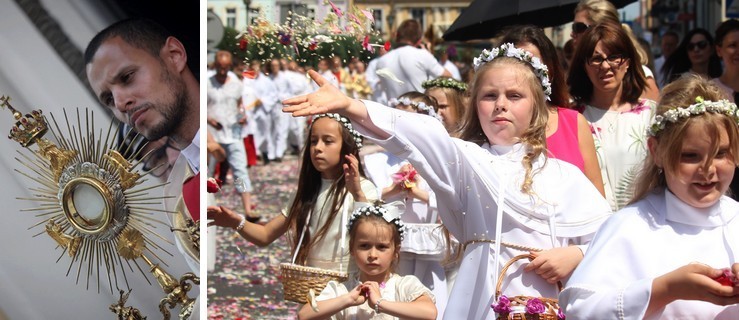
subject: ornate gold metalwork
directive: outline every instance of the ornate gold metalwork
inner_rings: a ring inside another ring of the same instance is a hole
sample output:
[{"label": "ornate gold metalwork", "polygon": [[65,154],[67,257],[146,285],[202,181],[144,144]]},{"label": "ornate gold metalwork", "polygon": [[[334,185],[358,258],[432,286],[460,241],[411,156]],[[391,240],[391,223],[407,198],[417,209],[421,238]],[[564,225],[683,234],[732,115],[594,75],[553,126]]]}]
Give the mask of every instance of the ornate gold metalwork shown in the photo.
[{"label": "ornate gold metalwork", "polygon": [[200,236],[199,221],[196,222],[189,218],[185,220],[185,226],[182,228],[169,228],[173,232],[183,232],[188,238],[189,245],[192,245],[195,250],[199,253],[200,247],[199,248],[200,240]]},{"label": "ornate gold metalwork", "polygon": [[[106,231],[112,220],[113,202],[112,196],[105,185],[98,180],[85,177],[81,177],[70,180],[64,187],[62,194],[62,208],[67,219],[77,231],[87,234],[97,234],[101,232]],[[104,205],[101,212],[94,217],[88,217],[78,211],[74,196],[78,189],[86,186],[97,192]]]},{"label": "ornate gold metalwork", "polygon": [[[150,268],[150,272],[155,278],[162,289],[167,295],[160,300],[159,308],[165,320],[171,319],[171,314],[169,310],[181,304],[180,315],[180,319],[188,319],[192,312],[194,305],[196,299],[190,298],[187,293],[192,289],[193,284],[199,285],[199,278],[193,273],[189,272],[180,277],[179,281],[167,272],[158,264],[154,263],[143,253],[145,249],[145,244],[140,234],[137,230],[125,230],[121,235],[119,239],[118,252],[120,256],[128,260],[140,258],[145,261]],[[192,284],[188,283],[189,280]]]},{"label": "ornate gold metalwork", "polygon": [[118,174],[120,178],[120,184],[123,189],[128,189],[134,186],[138,183],[141,176],[138,173],[130,171],[132,167],[131,163],[124,157],[118,152],[114,150],[109,150],[107,154],[103,157],[110,162],[114,169]]},{"label": "ornate gold metalwork", "polygon": [[48,235],[58,243],[61,247],[66,249],[70,257],[74,257],[78,251],[81,242],[81,238],[72,236],[64,233],[60,225],[59,225],[53,221],[49,221],[49,222],[46,226],[46,231]]},{"label": "ornate gold metalwork", "polygon": [[40,137],[36,142],[38,146],[38,154],[50,161],[50,168],[52,171],[56,180],[58,180],[62,172],[67,166],[73,158],[77,155],[77,151],[59,148],[49,140]]},{"label": "ornate gold metalwork", "polygon": [[126,307],[125,304],[130,294],[132,289],[129,289],[129,291],[119,290],[120,297],[117,303],[110,305],[109,309],[118,316],[117,319],[120,320],[146,320],[146,317],[141,315],[140,311],[138,309],[131,307]]},{"label": "ornate gold metalwork", "polygon": [[27,114],[24,116],[10,105],[10,97],[2,95],[4,96],[0,96],[0,108],[6,108],[12,112],[16,123],[11,129],[9,136],[9,138],[18,142],[24,147],[27,147],[33,144],[36,140],[44,135],[48,129],[47,123],[40,110],[34,110],[31,114]]}]

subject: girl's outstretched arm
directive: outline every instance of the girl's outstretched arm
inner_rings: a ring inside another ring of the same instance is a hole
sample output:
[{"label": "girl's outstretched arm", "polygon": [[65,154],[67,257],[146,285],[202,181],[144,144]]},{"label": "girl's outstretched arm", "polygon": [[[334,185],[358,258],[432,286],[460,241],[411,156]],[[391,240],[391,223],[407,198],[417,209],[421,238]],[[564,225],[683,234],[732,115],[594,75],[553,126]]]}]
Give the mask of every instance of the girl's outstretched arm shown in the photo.
[{"label": "girl's outstretched arm", "polygon": [[353,122],[359,123],[366,128],[380,139],[385,139],[391,136],[374,125],[370,119],[365,106],[361,101],[350,98],[344,94],[337,88],[331,84],[317,72],[310,70],[309,75],[320,88],[312,93],[288,99],[282,102],[285,106],[283,112],[290,113],[294,116],[305,116],[326,113],[338,113],[348,118]]},{"label": "girl's outstretched arm", "polygon": [[[242,228],[236,231],[245,239],[250,242],[262,247],[269,245],[276,239],[285,233],[288,228],[288,220],[283,214],[279,214],[264,225],[252,223],[244,220],[244,224]],[[209,206],[207,209],[207,219],[212,220],[207,226],[214,225],[236,229],[245,217],[223,206]]]},{"label": "girl's outstretched arm", "polygon": [[365,302],[366,298],[361,294],[361,285],[358,285],[348,293],[334,298],[317,302],[317,309],[313,309],[309,303],[305,304],[300,310],[297,317],[302,320],[327,319],[331,316],[349,307],[359,305]]}]

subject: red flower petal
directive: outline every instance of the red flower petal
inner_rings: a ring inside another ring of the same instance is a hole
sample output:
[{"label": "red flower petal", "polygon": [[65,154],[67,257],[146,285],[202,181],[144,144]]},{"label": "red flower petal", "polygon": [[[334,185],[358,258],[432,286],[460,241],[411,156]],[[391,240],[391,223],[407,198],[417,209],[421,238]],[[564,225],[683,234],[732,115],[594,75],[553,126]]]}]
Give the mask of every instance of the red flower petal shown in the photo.
[{"label": "red flower petal", "polygon": [[215,193],[220,191],[220,184],[218,179],[212,178],[208,178],[207,183],[207,192],[210,193]]},{"label": "red flower petal", "polygon": [[386,51],[390,51],[391,47],[391,45],[390,41],[386,41],[384,44],[384,48]]},{"label": "red flower petal", "polygon": [[248,43],[248,41],[244,38],[242,38],[239,43],[239,48],[241,51],[245,51],[247,47]]},{"label": "red flower petal", "polygon": [[713,279],[718,282],[724,286],[734,286],[735,282],[735,278],[733,274],[730,269],[724,269],[722,275],[717,278]]}]

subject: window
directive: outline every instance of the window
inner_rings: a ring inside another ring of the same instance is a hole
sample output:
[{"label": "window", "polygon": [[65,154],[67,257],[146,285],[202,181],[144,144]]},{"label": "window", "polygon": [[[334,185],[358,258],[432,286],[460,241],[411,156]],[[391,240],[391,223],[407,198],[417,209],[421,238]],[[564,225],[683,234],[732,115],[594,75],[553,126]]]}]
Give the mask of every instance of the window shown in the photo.
[{"label": "window", "polygon": [[234,8],[227,8],[226,11],[226,26],[227,26],[231,28],[235,28],[236,24],[236,9]]},{"label": "window", "polygon": [[411,9],[411,13],[412,19],[413,19],[417,20],[420,24],[422,28],[422,30],[425,30],[425,10],[422,8],[413,8],[415,9]]},{"label": "window", "polygon": [[280,23],[283,24],[288,21],[287,19],[290,15],[291,11],[294,15],[307,16],[308,12],[308,7],[303,4],[284,4],[280,6]]},{"label": "window", "polygon": [[382,11],[381,9],[372,9],[372,13],[374,20],[373,28],[376,30],[381,34],[383,34],[383,25],[384,27]]}]

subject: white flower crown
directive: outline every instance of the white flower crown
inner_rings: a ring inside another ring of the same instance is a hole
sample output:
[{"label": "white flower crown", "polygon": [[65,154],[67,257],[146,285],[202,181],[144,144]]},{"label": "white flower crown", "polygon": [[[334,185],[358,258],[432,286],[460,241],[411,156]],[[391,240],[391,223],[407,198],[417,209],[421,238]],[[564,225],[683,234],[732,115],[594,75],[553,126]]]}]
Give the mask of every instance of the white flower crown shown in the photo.
[{"label": "white flower crown", "polygon": [[393,98],[388,101],[389,106],[394,108],[400,105],[412,106],[427,113],[428,115],[433,117],[440,121],[442,121],[440,117],[436,112],[433,107],[427,105],[423,102],[416,102],[407,97],[403,97],[399,99]]},{"label": "white flower crown", "polygon": [[649,136],[655,137],[665,128],[668,123],[676,123],[682,119],[686,119],[692,116],[702,114],[707,112],[723,114],[732,118],[735,122],[739,123],[739,113],[737,110],[737,105],[726,100],[714,101],[706,101],[700,96],[695,99],[696,103],[684,108],[679,107],[670,109],[659,115],[656,114],[650,125],[647,132]]},{"label": "white flower crown", "polygon": [[385,205],[376,204],[364,206],[356,209],[351,215],[348,220],[347,226],[347,230],[351,230],[357,219],[361,216],[375,215],[383,218],[383,219],[397,228],[399,232],[401,240],[403,239],[406,228],[400,217],[404,209],[404,205],[398,201]]},{"label": "white flower crown", "polygon": [[363,136],[357,131],[353,127],[350,120],[343,116],[336,113],[325,113],[323,114],[318,114],[313,117],[313,122],[318,119],[323,117],[327,117],[331,118],[335,120],[345,127],[353,137],[355,144],[358,148],[362,148],[363,144]]},{"label": "white flower crown", "polygon": [[474,58],[473,62],[474,70],[476,71],[484,64],[500,57],[508,57],[515,58],[528,63],[533,67],[544,89],[547,101],[551,100],[550,98],[552,91],[550,80],[548,74],[548,68],[539,58],[535,57],[529,52],[519,48],[516,48],[513,43],[506,43],[498,47],[491,50],[484,49],[478,58]]}]

